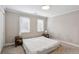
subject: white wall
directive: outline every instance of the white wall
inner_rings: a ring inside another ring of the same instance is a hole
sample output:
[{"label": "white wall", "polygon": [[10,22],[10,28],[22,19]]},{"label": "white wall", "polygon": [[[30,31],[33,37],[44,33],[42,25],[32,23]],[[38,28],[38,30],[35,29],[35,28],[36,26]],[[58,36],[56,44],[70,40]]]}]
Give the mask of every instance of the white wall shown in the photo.
[{"label": "white wall", "polygon": [[79,11],[76,11],[62,15],[51,18],[48,19],[48,27],[47,25],[48,29],[48,30],[52,37],[57,38],[59,40],[61,40],[69,42],[76,44],[79,44]]},{"label": "white wall", "polygon": [[2,11],[4,11],[0,6],[0,54],[1,52],[1,51],[4,45],[5,41],[5,28],[4,27],[5,23],[4,16],[4,12]]}]

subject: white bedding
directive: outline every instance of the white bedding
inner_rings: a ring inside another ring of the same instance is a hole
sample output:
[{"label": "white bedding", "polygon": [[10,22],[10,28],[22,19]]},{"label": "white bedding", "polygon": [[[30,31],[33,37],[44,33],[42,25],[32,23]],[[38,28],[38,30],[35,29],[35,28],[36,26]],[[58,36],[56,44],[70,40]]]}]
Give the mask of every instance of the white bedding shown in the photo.
[{"label": "white bedding", "polygon": [[58,47],[60,43],[60,42],[52,39],[46,38],[42,36],[42,37],[33,38],[29,39],[23,39],[23,46],[26,52],[27,53],[31,54],[35,54],[38,53],[36,54],[48,53],[52,51]]}]

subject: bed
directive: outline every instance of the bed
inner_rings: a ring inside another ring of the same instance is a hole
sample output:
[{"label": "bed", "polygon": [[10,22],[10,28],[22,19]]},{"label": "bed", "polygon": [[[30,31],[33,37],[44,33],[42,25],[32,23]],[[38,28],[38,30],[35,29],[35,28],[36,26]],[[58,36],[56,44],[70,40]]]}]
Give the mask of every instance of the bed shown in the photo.
[{"label": "bed", "polygon": [[27,39],[23,39],[23,45],[24,49],[27,54],[45,54],[50,52],[54,50],[58,47],[60,46],[60,42],[56,40],[47,38],[43,36],[34,38]]}]

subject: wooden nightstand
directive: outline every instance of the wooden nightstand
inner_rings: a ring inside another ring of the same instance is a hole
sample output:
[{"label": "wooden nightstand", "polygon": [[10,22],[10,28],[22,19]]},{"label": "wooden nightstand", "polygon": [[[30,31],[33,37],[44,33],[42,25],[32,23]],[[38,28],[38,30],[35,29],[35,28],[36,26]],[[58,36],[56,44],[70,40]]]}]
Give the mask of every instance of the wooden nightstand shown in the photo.
[{"label": "wooden nightstand", "polygon": [[20,36],[16,36],[15,39],[15,47],[16,47],[23,44],[22,38]]},{"label": "wooden nightstand", "polygon": [[49,34],[42,34],[42,36],[44,36],[48,38],[49,38]]}]

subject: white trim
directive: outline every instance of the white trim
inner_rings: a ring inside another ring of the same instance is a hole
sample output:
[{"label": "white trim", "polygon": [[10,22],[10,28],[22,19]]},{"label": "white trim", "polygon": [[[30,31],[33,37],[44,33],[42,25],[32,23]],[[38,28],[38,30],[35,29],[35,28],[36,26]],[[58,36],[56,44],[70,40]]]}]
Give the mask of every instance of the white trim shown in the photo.
[{"label": "white trim", "polygon": [[22,14],[20,15],[24,14],[22,15],[26,14],[24,15],[30,15],[39,17],[44,18],[48,18],[46,16],[38,15],[37,15],[27,12],[20,11],[8,8],[6,8],[5,11],[8,12],[14,13],[17,14]]},{"label": "white trim", "polygon": [[72,46],[77,47],[79,48],[79,45],[72,43],[65,41],[60,41],[62,42]]},{"label": "white trim", "polygon": [[[66,12],[56,15],[51,16],[49,16],[53,18],[56,17],[64,15],[71,13],[73,13],[77,11],[79,11],[79,9],[75,10],[73,10]],[[48,18],[49,18],[49,17],[48,16]]]}]

